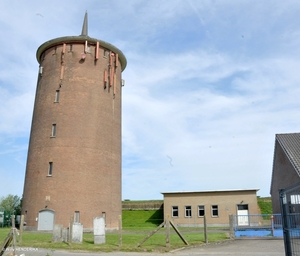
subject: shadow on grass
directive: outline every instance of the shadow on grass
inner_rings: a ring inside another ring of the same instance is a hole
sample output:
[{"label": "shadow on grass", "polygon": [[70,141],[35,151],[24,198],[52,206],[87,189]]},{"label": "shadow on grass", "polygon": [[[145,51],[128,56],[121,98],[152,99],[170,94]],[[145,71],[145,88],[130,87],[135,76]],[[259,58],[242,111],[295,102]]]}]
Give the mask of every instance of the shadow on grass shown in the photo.
[{"label": "shadow on grass", "polygon": [[146,223],[150,223],[155,225],[158,226],[162,223],[164,219],[163,218],[163,210],[161,207],[160,209],[155,211],[146,221]]}]

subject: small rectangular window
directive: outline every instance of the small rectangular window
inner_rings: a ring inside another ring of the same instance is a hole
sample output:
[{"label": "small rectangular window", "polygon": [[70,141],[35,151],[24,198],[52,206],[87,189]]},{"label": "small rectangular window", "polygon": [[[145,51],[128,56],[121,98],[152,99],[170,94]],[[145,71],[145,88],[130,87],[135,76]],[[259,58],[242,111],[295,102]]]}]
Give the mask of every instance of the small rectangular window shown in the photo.
[{"label": "small rectangular window", "polygon": [[54,49],[53,55],[56,55],[57,51],[57,46],[55,46]]},{"label": "small rectangular window", "polygon": [[203,205],[199,205],[198,208],[198,217],[204,217],[205,215],[205,206]]},{"label": "small rectangular window", "polygon": [[48,171],[48,176],[52,176],[53,170],[53,162],[49,162]]},{"label": "small rectangular window", "polygon": [[218,217],[219,216],[218,211],[218,205],[212,205],[211,207],[212,213],[212,217]]},{"label": "small rectangular window", "polygon": [[73,46],[73,44],[70,44],[69,47],[69,52],[72,52]]},{"label": "small rectangular window", "polygon": [[185,217],[192,217],[192,207],[190,206],[185,206]]},{"label": "small rectangular window", "polygon": [[178,206],[172,206],[172,217],[179,217]]},{"label": "small rectangular window", "polygon": [[79,211],[75,211],[74,216],[74,222],[79,223],[80,221],[80,212]]},{"label": "small rectangular window", "polygon": [[52,124],[52,128],[51,137],[55,137],[56,135],[56,124]]},{"label": "small rectangular window", "polygon": [[59,102],[60,90],[56,90],[55,97],[55,102]]},{"label": "small rectangular window", "polygon": [[106,58],[107,58],[108,54],[108,51],[104,49],[103,53],[103,57]]}]

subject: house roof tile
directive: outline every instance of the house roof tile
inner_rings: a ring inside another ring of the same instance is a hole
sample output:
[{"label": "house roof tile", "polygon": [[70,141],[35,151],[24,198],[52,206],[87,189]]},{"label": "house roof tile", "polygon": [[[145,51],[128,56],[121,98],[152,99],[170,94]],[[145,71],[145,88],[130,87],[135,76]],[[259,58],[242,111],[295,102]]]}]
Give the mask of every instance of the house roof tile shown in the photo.
[{"label": "house roof tile", "polygon": [[290,133],[288,134],[276,134],[276,139],[281,146],[282,148],[285,152],[291,163],[294,167],[299,176],[300,176],[300,133]]}]

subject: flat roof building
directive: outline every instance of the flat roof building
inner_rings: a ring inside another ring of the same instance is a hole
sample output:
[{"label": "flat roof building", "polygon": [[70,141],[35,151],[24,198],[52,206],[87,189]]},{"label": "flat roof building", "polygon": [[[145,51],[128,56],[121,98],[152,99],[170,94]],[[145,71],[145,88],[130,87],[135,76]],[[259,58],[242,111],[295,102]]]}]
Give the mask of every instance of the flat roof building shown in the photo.
[{"label": "flat roof building", "polygon": [[203,225],[203,220],[205,214],[208,226],[229,226],[229,215],[239,215],[260,214],[257,202],[257,196],[256,194],[259,189],[238,189],[234,190],[224,190],[202,191],[186,191],[162,192],[164,199],[164,218],[170,217],[178,226],[186,226]]}]

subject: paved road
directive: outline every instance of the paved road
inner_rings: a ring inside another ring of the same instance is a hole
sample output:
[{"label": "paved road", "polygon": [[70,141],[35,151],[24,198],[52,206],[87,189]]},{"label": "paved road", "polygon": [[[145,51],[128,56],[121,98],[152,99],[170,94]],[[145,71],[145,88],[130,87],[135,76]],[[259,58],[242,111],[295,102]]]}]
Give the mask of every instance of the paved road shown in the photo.
[{"label": "paved road", "polygon": [[219,256],[229,255],[233,255],[264,256],[284,256],[285,254],[284,249],[284,245],[283,240],[254,240],[237,240],[219,244],[211,244],[187,250],[182,251],[175,255],[179,256],[198,255],[210,255]]},{"label": "paved road", "polygon": [[26,248],[22,251],[17,251],[17,255],[34,256],[69,256],[73,255],[78,256],[97,256],[101,255],[112,256],[182,256],[205,255],[210,256],[212,255],[217,256],[236,255],[243,256],[241,255],[256,256],[284,256],[284,245],[282,239],[273,240],[265,239],[247,239],[241,240],[228,241],[216,244],[212,244],[204,245],[198,247],[179,250],[167,253],[151,253],[115,252],[105,253],[101,252],[97,253],[88,253],[80,252],[41,250],[43,249],[35,250],[33,247],[32,249]]}]

